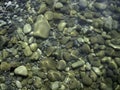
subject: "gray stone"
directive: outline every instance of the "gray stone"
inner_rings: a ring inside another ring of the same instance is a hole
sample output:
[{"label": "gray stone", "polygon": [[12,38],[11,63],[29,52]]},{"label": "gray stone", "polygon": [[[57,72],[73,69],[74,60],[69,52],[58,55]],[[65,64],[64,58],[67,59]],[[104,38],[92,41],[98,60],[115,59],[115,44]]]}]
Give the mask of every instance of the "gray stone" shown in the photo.
[{"label": "gray stone", "polygon": [[28,74],[27,68],[26,67],[22,65],[23,66],[20,66],[16,68],[15,68],[14,72],[16,75],[27,76]]},{"label": "gray stone", "polygon": [[34,25],[34,30],[31,34],[36,37],[47,38],[48,38],[50,29],[51,28],[46,18],[42,15],[41,15],[39,16],[38,17],[36,23]]}]

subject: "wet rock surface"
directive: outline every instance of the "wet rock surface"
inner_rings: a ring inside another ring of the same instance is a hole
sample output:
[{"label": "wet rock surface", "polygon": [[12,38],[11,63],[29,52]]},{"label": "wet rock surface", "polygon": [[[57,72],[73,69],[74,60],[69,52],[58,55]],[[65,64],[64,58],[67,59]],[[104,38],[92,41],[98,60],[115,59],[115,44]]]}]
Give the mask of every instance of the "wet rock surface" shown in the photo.
[{"label": "wet rock surface", "polygon": [[2,0],[0,3],[0,90],[120,90],[120,29],[119,31],[120,23],[120,7],[120,0],[19,0]]}]

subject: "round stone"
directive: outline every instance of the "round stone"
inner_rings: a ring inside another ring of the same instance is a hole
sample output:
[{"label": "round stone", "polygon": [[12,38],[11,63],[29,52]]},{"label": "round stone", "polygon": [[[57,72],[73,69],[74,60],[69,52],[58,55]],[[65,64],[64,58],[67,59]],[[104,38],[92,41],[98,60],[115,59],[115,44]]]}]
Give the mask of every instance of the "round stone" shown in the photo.
[{"label": "round stone", "polygon": [[25,24],[23,30],[23,31],[25,34],[30,32],[32,29],[30,24]]},{"label": "round stone", "polygon": [[17,67],[14,71],[14,72],[16,75],[27,76],[28,74],[27,68],[26,67],[22,65],[22,66]]}]

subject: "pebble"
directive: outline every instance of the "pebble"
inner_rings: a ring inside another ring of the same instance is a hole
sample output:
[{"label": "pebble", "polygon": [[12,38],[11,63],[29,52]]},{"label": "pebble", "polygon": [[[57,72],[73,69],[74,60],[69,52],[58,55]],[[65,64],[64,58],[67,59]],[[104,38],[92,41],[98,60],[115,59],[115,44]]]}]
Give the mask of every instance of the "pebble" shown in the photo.
[{"label": "pebble", "polygon": [[23,28],[23,32],[26,34],[30,32],[31,32],[32,29],[30,24],[25,24]]},{"label": "pebble", "polygon": [[41,15],[39,16],[38,17],[38,18],[35,24],[34,25],[34,30],[31,34],[36,37],[44,38],[48,38],[51,26],[50,28],[50,26],[46,18],[42,15]]},{"label": "pebble", "polygon": [[100,10],[105,10],[107,8],[107,4],[105,3],[100,3],[96,2],[94,6],[96,6],[94,7]]},{"label": "pebble", "polygon": [[60,88],[59,84],[61,84],[57,81],[53,82],[51,84],[51,90],[58,90],[59,86]]},{"label": "pebble", "polygon": [[92,79],[89,77],[85,75],[82,79],[83,84],[87,86],[90,86],[92,83]]},{"label": "pebble", "polygon": [[10,64],[6,62],[1,62],[0,69],[1,70],[3,71],[10,70]]},{"label": "pebble", "polygon": [[64,70],[66,67],[66,62],[63,60],[61,60],[57,62],[57,69],[60,70]]},{"label": "pebble", "polygon": [[92,67],[93,71],[98,75],[101,75],[102,73],[99,68],[95,67]]},{"label": "pebble", "polygon": [[16,68],[15,68],[14,72],[16,75],[27,76],[28,74],[27,68],[26,67],[22,65],[23,66],[20,66]]},{"label": "pebble", "polygon": [[86,8],[88,4],[88,1],[86,0],[79,0],[79,5],[81,9]]},{"label": "pebble", "polygon": [[22,88],[22,86],[21,82],[17,80],[16,82],[15,82],[17,87],[20,89]]},{"label": "pebble", "polygon": [[24,50],[23,51],[25,55],[25,56],[29,56],[32,55],[32,52],[29,46],[26,46]]},{"label": "pebble", "polygon": [[46,16],[44,17],[48,20],[52,20],[53,18],[53,12],[51,11],[46,11],[44,16]]},{"label": "pebble", "polygon": [[32,43],[31,45],[30,43],[30,48],[32,51],[36,51],[38,46],[37,43]]},{"label": "pebble", "polygon": [[58,9],[62,8],[63,6],[64,5],[60,2],[56,2],[54,5],[55,8]]},{"label": "pebble", "polygon": [[83,66],[85,63],[83,60],[79,60],[79,61],[72,63],[72,65],[71,65],[73,69],[76,68]]},{"label": "pebble", "polygon": [[58,27],[59,31],[63,31],[67,23],[65,21],[61,21],[58,25]]}]

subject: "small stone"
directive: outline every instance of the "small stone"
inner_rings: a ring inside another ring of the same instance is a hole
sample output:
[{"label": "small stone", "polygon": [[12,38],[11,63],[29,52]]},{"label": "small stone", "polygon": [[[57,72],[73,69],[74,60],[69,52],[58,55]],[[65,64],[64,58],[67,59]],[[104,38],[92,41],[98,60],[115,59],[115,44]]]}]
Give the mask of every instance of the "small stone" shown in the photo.
[{"label": "small stone", "polygon": [[60,2],[56,2],[54,5],[55,8],[58,9],[62,8],[63,6],[64,5]]},{"label": "small stone", "polygon": [[48,78],[49,80],[55,82],[53,81],[58,81],[62,80],[62,76],[60,72],[58,71],[49,70],[48,73]]},{"label": "small stone", "polygon": [[59,31],[63,31],[67,23],[65,21],[61,21],[58,25],[58,27]]},{"label": "small stone", "polygon": [[34,25],[34,30],[31,34],[36,37],[47,38],[48,38],[51,26],[50,28],[50,26],[46,18],[42,15],[41,15],[39,16],[38,17],[38,18],[35,24]]},{"label": "small stone", "polygon": [[90,86],[92,83],[92,79],[90,77],[86,76],[85,75],[82,79],[83,84],[87,86]]},{"label": "small stone", "polygon": [[54,19],[59,19],[57,20],[62,19],[63,19],[63,14],[61,13],[54,12],[53,15],[54,15]]},{"label": "small stone", "polygon": [[60,86],[59,84],[61,84],[57,81],[53,82],[51,84],[51,89],[54,90],[58,90]]},{"label": "small stone", "polygon": [[25,56],[29,56],[32,55],[32,52],[29,46],[26,46],[24,50],[23,51],[25,55]]},{"label": "small stone", "polygon": [[37,43],[32,43],[31,45],[30,43],[30,48],[32,51],[36,51],[38,46]]},{"label": "small stone", "polygon": [[15,82],[17,87],[20,89],[22,88],[22,86],[21,82],[17,80],[16,82]]},{"label": "small stone", "polygon": [[14,72],[16,75],[27,76],[28,74],[27,68],[26,67],[22,65],[23,66],[20,66],[16,68],[15,68]]},{"label": "small stone", "polygon": [[32,29],[30,24],[25,24],[23,30],[24,33],[26,34],[30,32],[31,32]]},{"label": "small stone", "polygon": [[61,60],[57,62],[57,69],[60,70],[65,70],[66,66],[66,62],[63,60]]},{"label": "small stone", "polygon": [[52,20],[53,18],[53,12],[51,11],[46,11],[44,16],[46,16],[44,17],[48,20]]},{"label": "small stone", "polygon": [[86,0],[79,0],[79,5],[81,9],[86,8],[88,4],[88,1]]},{"label": "small stone", "polygon": [[5,71],[10,70],[10,64],[6,62],[1,62],[0,69],[0,70]]},{"label": "small stone", "polygon": [[21,43],[22,48],[26,48],[28,45],[28,43],[26,42],[19,41],[19,43]]},{"label": "small stone", "polygon": [[95,67],[92,67],[93,71],[98,75],[101,75],[102,73],[99,68]]},{"label": "small stone", "polygon": [[72,68],[77,68],[82,66],[86,63],[82,60],[79,60],[79,61],[72,63],[71,67],[72,65]]},{"label": "small stone", "polygon": [[34,77],[34,86],[39,89],[40,89],[42,85],[42,81],[41,78],[37,77]]},{"label": "small stone", "polygon": [[30,58],[32,60],[39,60],[40,56],[40,55],[37,51],[33,53]]},{"label": "small stone", "polygon": [[42,13],[46,11],[47,7],[48,6],[44,3],[43,2],[40,6],[39,11],[38,9],[38,13]]},{"label": "small stone", "polygon": [[82,52],[87,54],[91,52],[90,46],[88,44],[84,44],[81,48]]},{"label": "small stone", "polygon": [[96,8],[100,10],[103,10],[107,8],[107,4],[105,3],[99,3],[97,2],[94,4],[95,8]]}]

